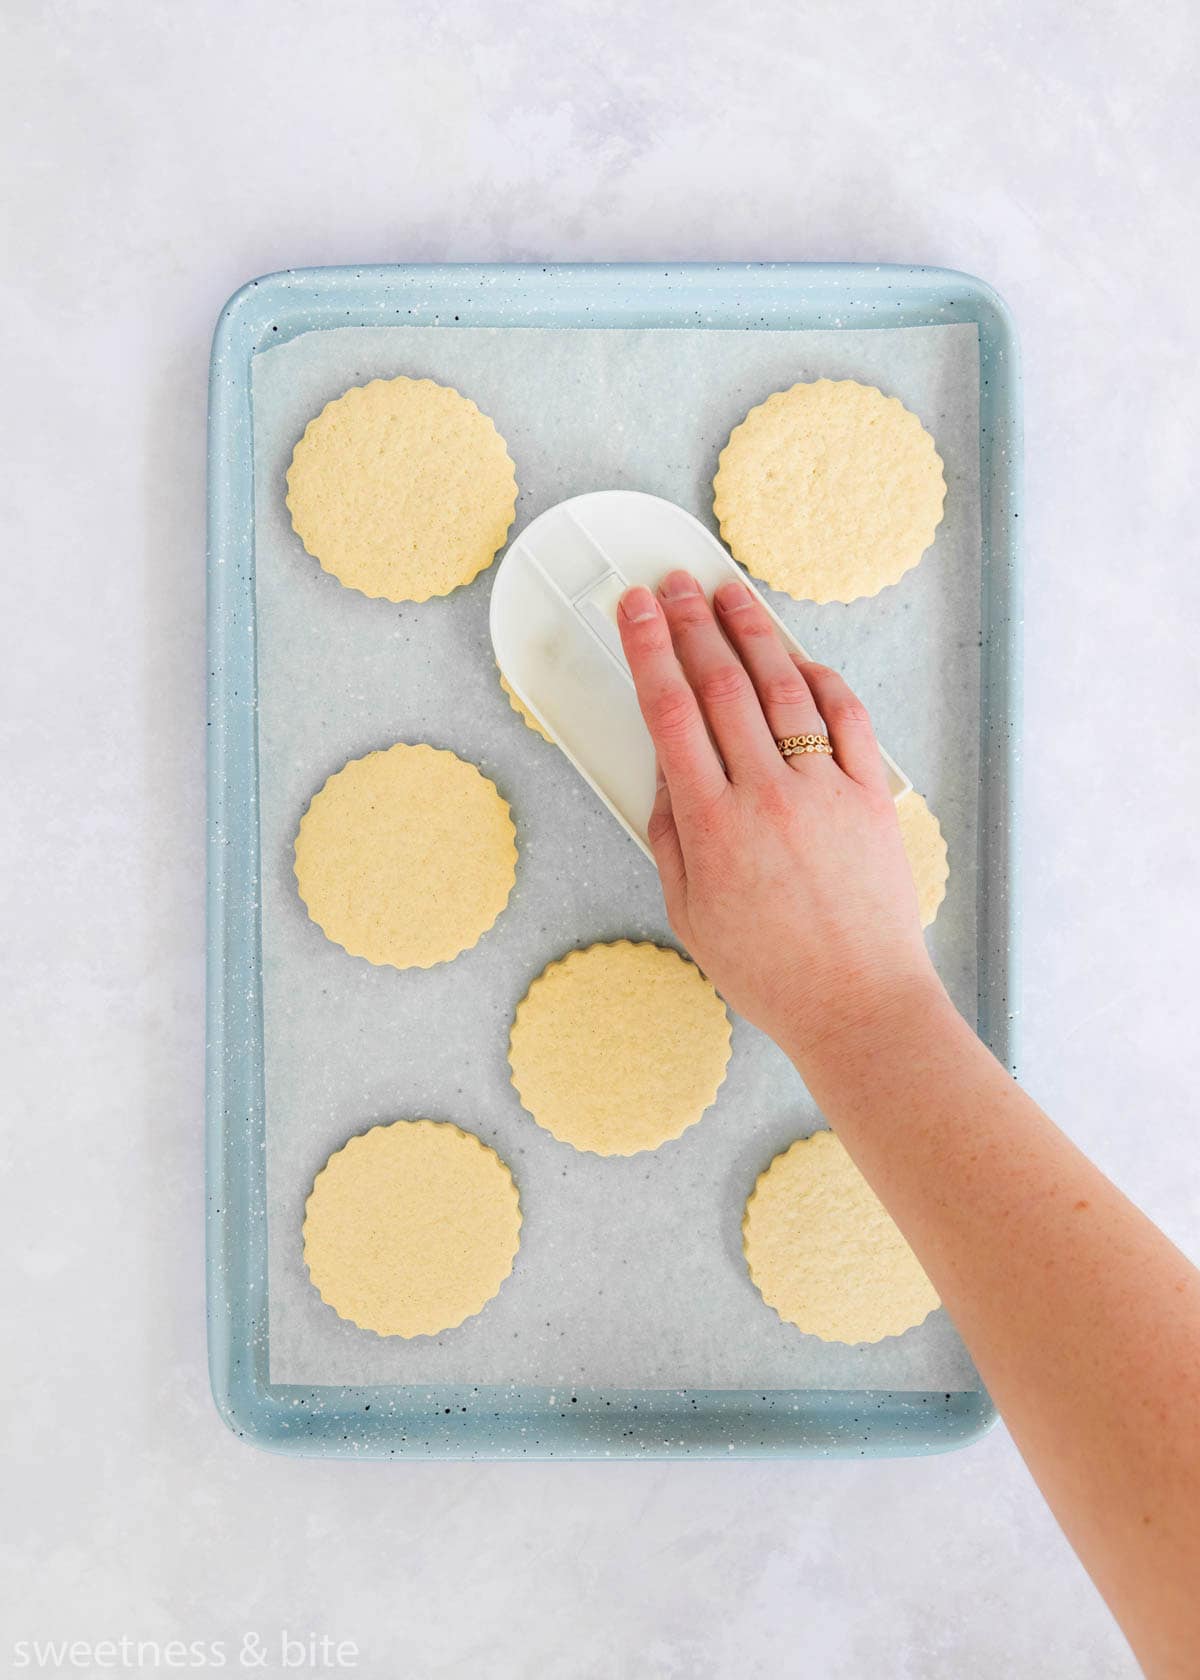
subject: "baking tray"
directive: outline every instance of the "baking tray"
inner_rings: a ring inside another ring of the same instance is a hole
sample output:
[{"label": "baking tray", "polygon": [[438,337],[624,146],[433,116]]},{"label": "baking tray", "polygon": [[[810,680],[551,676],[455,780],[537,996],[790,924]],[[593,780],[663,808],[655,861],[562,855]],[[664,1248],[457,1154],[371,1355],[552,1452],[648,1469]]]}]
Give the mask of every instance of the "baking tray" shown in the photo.
[{"label": "baking tray", "polygon": [[1003,1061],[1015,1068],[1013,996],[1017,934],[1011,840],[1015,811],[1018,722],[1016,521],[1019,515],[1019,389],[1013,333],[1002,303],[979,281],[937,269],[803,265],[440,266],[294,271],[254,281],[229,301],[218,325],[211,364],[209,633],[210,637],[208,1203],[210,1367],[217,1406],[235,1432],[277,1450],[351,1456],[768,1456],[896,1454],[942,1450],[973,1438],[994,1416],[990,1401],[980,1390],[948,1393],[802,1389],[615,1389],[438,1384],[302,1385],[270,1381],[263,1058],[254,507],[251,361],[256,352],[318,328],[407,324],[500,327],[842,329],[974,323],[979,342],[982,547],[981,713],[977,919],[979,1030]]}]

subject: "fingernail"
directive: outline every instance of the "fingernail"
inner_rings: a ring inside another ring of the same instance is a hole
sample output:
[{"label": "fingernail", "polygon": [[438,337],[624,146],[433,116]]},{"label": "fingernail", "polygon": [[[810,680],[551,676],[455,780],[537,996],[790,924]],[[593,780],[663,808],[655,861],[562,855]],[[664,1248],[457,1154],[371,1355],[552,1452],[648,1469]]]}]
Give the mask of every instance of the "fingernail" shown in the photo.
[{"label": "fingernail", "polygon": [[700,589],[694,578],[687,571],[677,570],[668,574],[660,583],[659,594],[666,600],[677,599],[698,594]]},{"label": "fingernail", "polygon": [[644,622],[655,617],[658,609],[650,590],[642,586],[636,586],[626,591],[620,602],[620,610],[625,619],[632,623]]},{"label": "fingernail", "polygon": [[741,581],[731,579],[718,587],[714,597],[716,603],[722,611],[729,613],[748,608],[753,604],[750,592]]}]

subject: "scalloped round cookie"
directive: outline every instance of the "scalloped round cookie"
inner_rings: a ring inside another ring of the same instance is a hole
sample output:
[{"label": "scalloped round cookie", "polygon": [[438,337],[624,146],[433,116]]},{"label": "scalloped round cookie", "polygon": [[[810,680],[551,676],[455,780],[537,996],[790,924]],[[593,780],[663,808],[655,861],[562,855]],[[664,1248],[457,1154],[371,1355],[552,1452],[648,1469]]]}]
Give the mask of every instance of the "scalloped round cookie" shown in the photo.
[{"label": "scalloped round cookie", "polygon": [[698,968],[673,949],[624,940],[573,951],[547,967],[531,986],[516,1013],[508,1048],[512,1081],[527,1111],[552,1135],[582,1151],[626,1157],[674,1139],[703,1116],[723,1081],[731,1051],[731,1028],[724,1004]]},{"label": "scalloped round cookie", "polygon": [[750,411],[730,435],[713,482],[714,510],[724,540],[735,558],[772,587],[813,603],[846,602],[875,594],[915,566],[933,540],[942,515],[946,489],[942,461],[920,420],[896,399],[855,381],[822,379],[775,393]]},{"label": "scalloped round cookie", "polygon": [[919,1325],[941,1302],[901,1233],[831,1131],[819,1131],[779,1154],[759,1177],[745,1208],[742,1243],[751,1277],[766,1303],[786,1322],[824,1340],[854,1344],[878,1341]]},{"label": "scalloped round cookie", "polygon": [[510,706],[530,729],[538,734],[548,743],[555,744],[553,737],[528,709],[512,689],[504,675],[501,671],[499,675],[500,686],[508,698]]},{"label": "scalloped round cookie", "polygon": [[946,894],[949,875],[947,847],[937,818],[919,793],[912,789],[895,802],[902,838],[917,892],[921,926],[926,929],[933,923]]},{"label": "scalloped round cookie", "polygon": [[492,420],[467,397],[433,380],[400,377],[351,388],[310,421],[295,448],[287,476],[287,504],[294,528],[308,553],[344,584],[371,597],[419,602],[449,593],[491,565],[514,520],[517,491],[514,465]]},{"label": "scalloped round cookie", "polygon": [[294,873],[308,914],[332,942],[376,965],[428,968],[474,946],[505,908],[514,883],[517,853],[509,805],[477,767],[446,750],[402,743],[351,761],[327,780],[302,817],[295,843]]},{"label": "scalloped round cookie", "polygon": [[306,1203],[303,1230],[304,1257],[311,1281],[323,1300],[343,1318],[378,1334],[411,1337],[449,1331],[479,1311],[495,1296],[513,1268],[522,1220],[518,1192],[507,1164],[478,1137],[449,1123],[403,1119],[356,1136],[331,1156],[317,1176]]}]

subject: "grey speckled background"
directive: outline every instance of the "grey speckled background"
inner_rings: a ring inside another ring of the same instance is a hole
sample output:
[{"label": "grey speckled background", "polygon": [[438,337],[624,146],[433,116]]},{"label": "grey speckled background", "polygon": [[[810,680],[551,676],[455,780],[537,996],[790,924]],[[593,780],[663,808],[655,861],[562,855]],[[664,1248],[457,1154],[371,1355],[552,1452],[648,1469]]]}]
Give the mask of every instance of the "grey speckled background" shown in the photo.
[{"label": "grey speckled background", "polygon": [[[819,608],[771,597],[806,646],[842,667],[872,707],[882,737],[941,817],[952,856],[951,889],[931,936],[939,966],[966,1013],[973,1009],[979,641],[978,353],[973,325],[838,333],[399,328],[314,332],[257,356],[254,368],[271,1372],[273,1382],[516,1382],[631,1387],[973,1388],[974,1370],[945,1314],[871,1347],[829,1345],[781,1323],[750,1284],[740,1250],[741,1209],[757,1174],[779,1150],[821,1122],[789,1062],[758,1031],[736,1020],[731,1068],[714,1107],[678,1141],[624,1161],[577,1153],[533,1124],[507,1081],[506,1036],[516,1003],[545,964],[573,946],[619,936],[670,939],[654,870],[558,752],[523,726],[498,688],[486,622],[492,571],[447,598],[415,606],[374,601],[341,586],[305,554],[283,504],[285,468],[308,418],[349,385],[406,372],[458,386],[490,413],[511,448],[521,490],[514,531],[556,501],[591,488],[635,488],[667,496],[711,523],[710,484],[719,447],[750,406],[800,378],[857,377],[902,398],[931,429],[947,466],[947,510],[935,544],[915,571],[870,601]],[[292,838],[308,799],[343,761],[399,739],[432,741],[477,762],[510,800],[518,830],[518,882],[506,913],[473,950],[430,971],[398,972],[346,956],[307,919],[292,877]],[[321,1164],[352,1133],[404,1116],[451,1119],[481,1134],[511,1164],[523,1197],[523,1240],[513,1276],[483,1313],[437,1338],[381,1338],[339,1319],[308,1283],[299,1239],[304,1199]]]}]

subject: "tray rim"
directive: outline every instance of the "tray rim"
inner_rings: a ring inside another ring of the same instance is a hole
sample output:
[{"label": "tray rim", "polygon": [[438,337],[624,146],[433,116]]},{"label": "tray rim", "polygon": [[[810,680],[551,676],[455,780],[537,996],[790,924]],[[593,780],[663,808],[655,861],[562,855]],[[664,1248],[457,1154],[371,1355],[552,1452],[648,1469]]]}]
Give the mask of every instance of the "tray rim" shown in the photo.
[{"label": "tray rim", "polygon": [[[940,268],[854,263],[670,263],[486,264],[464,263],[293,269],[262,276],[239,288],[220,312],[213,340],[209,382],[207,608],[209,674],[207,857],[206,1233],[209,1371],[217,1412],[235,1434],[269,1450],[292,1454],[367,1458],[848,1457],[929,1454],[960,1447],[989,1429],[997,1414],[987,1392],[934,1393],[845,1390],[601,1390],[593,1388],[272,1385],[267,1378],[265,1144],[262,1066],[252,448],[249,372],[254,352],[314,327],[397,324],[706,327],[889,327],[973,321],[979,330],[984,643],[981,662],[981,842],[998,861],[1001,892],[979,897],[980,1033],[1010,1070],[1016,1072],[1020,926],[1015,837],[1019,821],[1021,392],[1016,332],[1006,304],[989,285],[969,275]],[[502,318],[519,303],[520,322]]]}]

